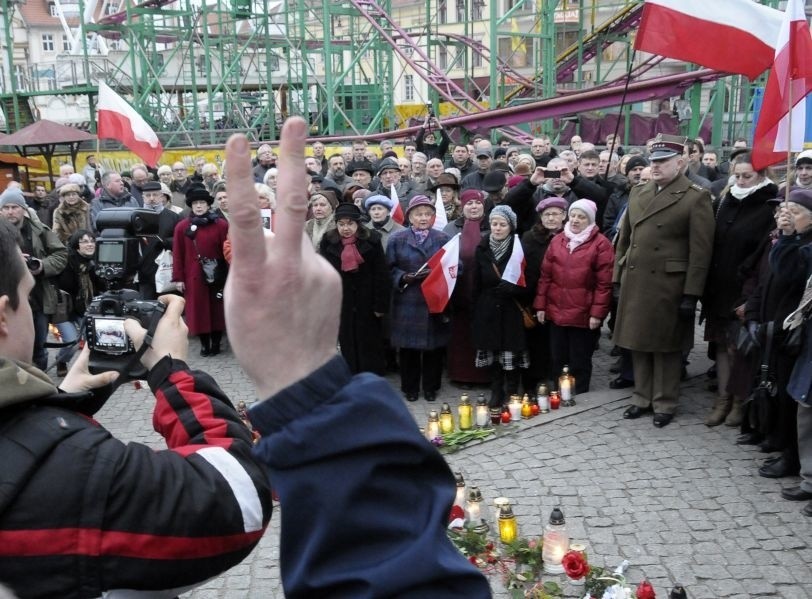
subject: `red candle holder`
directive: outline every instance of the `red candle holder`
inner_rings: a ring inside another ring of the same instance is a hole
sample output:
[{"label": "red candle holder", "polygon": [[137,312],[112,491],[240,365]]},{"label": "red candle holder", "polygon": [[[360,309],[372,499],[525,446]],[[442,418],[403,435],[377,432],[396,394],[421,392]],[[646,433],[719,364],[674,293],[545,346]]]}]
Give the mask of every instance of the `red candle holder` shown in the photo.
[{"label": "red candle holder", "polygon": [[560,395],[558,391],[551,391],[550,394],[550,407],[552,410],[556,410],[560,408],[561,400]]}]

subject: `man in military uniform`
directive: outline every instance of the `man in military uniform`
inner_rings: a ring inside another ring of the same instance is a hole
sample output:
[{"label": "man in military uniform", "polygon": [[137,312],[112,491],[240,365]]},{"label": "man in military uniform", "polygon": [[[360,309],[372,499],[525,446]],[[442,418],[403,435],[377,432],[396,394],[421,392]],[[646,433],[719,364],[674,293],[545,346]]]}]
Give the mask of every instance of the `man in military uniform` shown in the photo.
[{"label": "man in military uniform", "polygon": [[711,257],[714,232],[714,218],[709,193],[681,174],[684,168],[684,140],[660,136],[653,144],[650,158],[652,181],[631,190],[628,208],[620,224],[613,281],[619,298],[614,340],[618,346],[631,350],[635,377],[635,388],[631,406],[622,414],[625,419],[635,419],[653,410],[653,425],[663,427],[670,423],[677,407],[683,353],[693,346],[696,304],[703,291]]}]

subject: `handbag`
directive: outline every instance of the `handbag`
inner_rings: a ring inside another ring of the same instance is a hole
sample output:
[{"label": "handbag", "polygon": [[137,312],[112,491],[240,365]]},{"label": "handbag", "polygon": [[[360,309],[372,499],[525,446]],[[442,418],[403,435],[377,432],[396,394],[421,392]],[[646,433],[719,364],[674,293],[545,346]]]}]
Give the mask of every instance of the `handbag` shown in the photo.
[{"label": "handbag", "polygon": [[[521,315],[524,328],[529,330],[535,328],[538,324],[534,314],[526,307],[521,304],[514,298],[512,298]],[[501,275],[496,265],[492,262],[492,267],[497,275],[501,280]]]},{"label": "handbag", "polygon": [[155,284],[156,292],[160,294],[177,291],[177,285],[172,281],[173,257],[171,250],[165,249],[156,257],[155,262],[157,265],[157,270],[155,274]]},{"label": "handbag", "polygon": [[228,269],[227,265],[224,260],[213,258],[204,257],[200,255],[196,240],[192,239],[193,244],[197,253],[197,259],[200,264],[205,283],[210,286],[218,288],[223,288],[227,277]]},{"label": "handbag", "polygon": [[53,324],[57,324],[71,320],[73,312],[73,298],[71,294],[66,291],[56,288],[57,301],[55,313],[51,316],[51,321]]}]

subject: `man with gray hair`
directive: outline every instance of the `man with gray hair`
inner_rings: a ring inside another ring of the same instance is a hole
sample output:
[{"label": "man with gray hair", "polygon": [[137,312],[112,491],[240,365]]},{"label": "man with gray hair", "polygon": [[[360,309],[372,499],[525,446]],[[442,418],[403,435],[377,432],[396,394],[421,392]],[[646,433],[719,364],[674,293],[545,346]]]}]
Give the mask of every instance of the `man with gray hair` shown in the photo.
[{"label": "man with gray hair", "polygon": [[265,174],[268,170],[276,165],[276,157],[270,145],[264,144],[257,149],[257,164],[253,170],[253,174],[255,181],[260,183],[263,182]]},{"label": "man with gray hair", "polygon": [[138,203],[128,191],[120,174],[114,171],[108,171],[102,178],[102,193],[96,198],[94,198],[91,204],[91,220],[95,229],[98,215],[101,211],[107,208],[114,208],[127,207],[136,208],[140,207]]}]

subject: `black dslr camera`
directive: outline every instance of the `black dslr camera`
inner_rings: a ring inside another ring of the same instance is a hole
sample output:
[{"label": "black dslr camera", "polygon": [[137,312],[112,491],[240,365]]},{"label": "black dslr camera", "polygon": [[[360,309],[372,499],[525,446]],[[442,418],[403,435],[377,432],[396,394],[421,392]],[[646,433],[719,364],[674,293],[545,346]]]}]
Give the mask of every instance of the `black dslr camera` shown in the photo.
[{"label": "black dslr camera", "polygon": [[131,379],[145,378],[147,370],[141,363],[132,342],[124,331],[124,319],[131,318],[137,320],[151,335],[166,307],[160,302],[141,299],[138,292],[124,287],[132,284],[138,268],[140,258],[139,247],[142,238],[157,235],[159,214],[151,210],[134,208],[115,208],[102,210],[97,216],[96,227],[101,232],[97,239],[96,258],[96,274],[107,282],[110,290],[95,298],[87,308],[85,338],[90,350],[89,369],[92,374],[112,370],[121,373],[115,384]]}]

